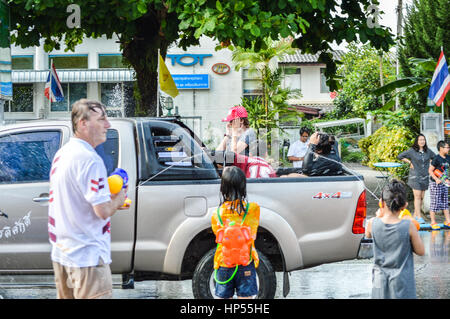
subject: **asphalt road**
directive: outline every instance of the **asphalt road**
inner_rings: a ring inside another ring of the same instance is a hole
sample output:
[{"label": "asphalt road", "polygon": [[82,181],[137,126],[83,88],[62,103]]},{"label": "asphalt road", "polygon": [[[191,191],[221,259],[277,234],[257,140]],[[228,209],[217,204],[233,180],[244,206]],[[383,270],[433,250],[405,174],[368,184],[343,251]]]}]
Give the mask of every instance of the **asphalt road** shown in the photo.
[{"label": "asphalt road", "polygon": [[[323,265],[290,273],[290,282],[291,290],[288,299],[366,299],[371,297],[371,279],[372,259],[353,260]],[[439,231],[421,231],[420,234],[426,248],[425,256],[414,256],[417,293],[418,299],[450,299],[450,277],[449,264],[450,230],[443,230]],[[118,299],[188,299],[193,298],[190,280],[180,281],[147,281],[135,283],[135,289],[124,290],[120,288],[120,276],[114,276],[115,287],[113,293],[113,298]],[[0,276],[0,299],[56,299],[56,294],[53,282],[53,276]],[[278,284],[275,298],[282,299],[282,273],[277,273]],[[34,282],[35,286],[30,286],[29,282]]]}]

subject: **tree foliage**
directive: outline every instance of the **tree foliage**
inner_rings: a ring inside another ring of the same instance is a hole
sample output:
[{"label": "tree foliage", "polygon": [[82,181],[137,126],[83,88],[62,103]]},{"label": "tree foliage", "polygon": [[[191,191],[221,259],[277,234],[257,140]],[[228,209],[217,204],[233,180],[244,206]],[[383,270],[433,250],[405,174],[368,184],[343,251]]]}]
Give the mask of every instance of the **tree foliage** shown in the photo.
[{"label": "tree foliage", "polygon": [[[365,118],[366,112],[378,109],[383,106],[381,97],[372,94],[373,89],[380,87],[381,82],[380,75],[380,62],[382,67],[382,71],[383,83],[388,83],[395,79],[395,67],[393,59],[391,55],[375,49],[368,45],[359,46],[355,43],[351,43],[348,48],[350,50],[345,54],[341,60],[342,64],[338,67],[338,76],[341,77],[341,84],[342,88],[333,102],[335,106],[332,116],[337,118],[360,117]],[[387,93],[385,99],[389,99]]]},{"label": "tree foliage", "polygon": [[[449,26],[450,16],[450,0],[414,0],[411,6],[407,8],[407,12],[404,29],[404,36],[399,54],[399,60],[402,72],[402,78],[427,78],[431,80],[434,69],[419,67],[416,61],[410,58],[427,59],[432,59],[435,68],[442,47],[445,52],[449,52],[450,46],[450,30]],[[423,88],[414,92],[406,92],[401,96],[406,106],[415,108],[420,112],[427,112],[427,102],[428,90]],[[415,80],[408,85],[418,84],[421,80]],[[450,101],[447,96],[445,104],[447,105]]]},{"label": "tree foliage", "polygon": [[388,30],[382,27],[370,27],[367,23],[367,7],[377,1],[365,0],[358,1],[350,0],[280,0],[276,1],[262,0],[165,0],[84,0],[77,3],[81,10],[81,28],[68,28],[66,22],[68,15],[66,8],[74,0],[8,0],[11,10],[12,42],[23,47],[40,45],[40,40],[44,39],[46,52],[59,47],[59,43],[64,41],[70,51],[82,42],[84,36],[96,38],[105,35],[109,38],[117,33],[125,59],[135,70],[140,99],[138,103],[146,115],[156,115],[157,50],[161,49],[161,56],[165,57],[169,45],[176,44],[184,48],[199,44],[199,38],[203,35],[214,38],[225,47],[231,44],[237,47],[250,48],[253,44],[256,52],[265,46],[263,39],[269,37],[274,40],[291,36],[295,38],[294,46],[300,48],[304,54],[320,52],[319,62],[327,63],[328,86],[333,90],[337,84],[332,78],[337,68],[329,51],[330,45],[335,40],[339,45],[343,40],[350,42],[359,39],[363,42],[369,41],[375,47],[387,51],[393,43],[392,36]]},{"label": "tree foliage", "polygon": [[288,54],[294,54],[296,50],[291,47],[292,39],[283,39],[278,41],[274,41],[269,38],[265,38],[264,47],[257,51],[255,50],[254,45],[250,48],[236,48],[232,54],[232,60],[235,66],[236,71],[238,71],[242,68],[248,68],[249,75],[254,76],[258,79],[262,92],[262,102],[266,115],[268,112],[270,107],[274,102],[279,104],[285,102],[277,91],[281,90],[281,72],[277,70],[278,59],[279,59]]},{"label": "tree foliage", "polygon": [[[419,94],[428,94],[432,78],[436,65],[436,61],[433,59],[429,59],[409,58],[409,64],[415,67],[411,71],[415,76],[401,78],[374,90],[373,93],[378,96],[382,94],[391,94],[391,99],[381,108],[384,110],[388,110],[394,106],[396,96],[402,97],[419,97]],[[403,108],[416,110],[419,117],[419,111],[426,111],[424,106],[414,108],[406,106]]]}]

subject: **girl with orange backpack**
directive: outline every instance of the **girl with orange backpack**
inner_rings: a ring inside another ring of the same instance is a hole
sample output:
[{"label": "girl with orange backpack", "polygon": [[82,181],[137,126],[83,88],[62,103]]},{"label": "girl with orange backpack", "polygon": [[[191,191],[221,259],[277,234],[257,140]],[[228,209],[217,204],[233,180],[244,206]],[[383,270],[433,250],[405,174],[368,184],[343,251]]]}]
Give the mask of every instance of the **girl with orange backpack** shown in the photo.
[{"label": "girl with orange backpack", "polygon": [[217,247],[214,259],[214,267],[215,271],[214,276],[216,282],[215,289],[216,296],[220,298],[232,298],[236,292],[238,298],[243,299],[249,299],[254,297],[258,292],[256,277],[256,269],[259,263],[259,259],[254,243],[259,225],[260,207],[257,203],[250,203],[245,200],[247,195],[246,190],[246,177],[242,170],[234,166],[230,166],[223,170],[220,190],[222,197],[221,204],[212,216],[212,229],[216,237]]}]

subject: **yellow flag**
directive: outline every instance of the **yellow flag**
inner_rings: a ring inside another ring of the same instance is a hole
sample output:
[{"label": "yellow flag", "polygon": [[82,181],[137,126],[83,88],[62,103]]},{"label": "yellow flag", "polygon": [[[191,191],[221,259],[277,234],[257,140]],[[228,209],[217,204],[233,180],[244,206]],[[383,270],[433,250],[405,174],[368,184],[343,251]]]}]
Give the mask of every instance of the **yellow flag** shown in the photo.
[{"label": "yellow flag", "polygon": [[173,97],[176,97],[179,93],[179,92],[171,75],[161,55],[159,55],[159,81],[160,89],[169,95]]}]

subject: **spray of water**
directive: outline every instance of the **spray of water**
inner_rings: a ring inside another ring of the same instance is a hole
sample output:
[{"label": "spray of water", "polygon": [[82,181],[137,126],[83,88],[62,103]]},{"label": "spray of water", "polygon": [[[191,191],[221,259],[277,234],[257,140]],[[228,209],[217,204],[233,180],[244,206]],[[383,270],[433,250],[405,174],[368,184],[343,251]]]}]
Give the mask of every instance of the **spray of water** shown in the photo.
[{"label": "spray of water", "polygon": [[[360,181],[363,183],[365,189],[377,200],[379,200],[379,197],[374,194],[365,184],[363,180],[359,177],[359,174],[348,167],[341,162],[331,159],[316,153],[318,156],[327,160],[338,164],[349,173],[355,177]],[[165,168],[156,174],[152,176],[146,180],[142,182],[140,182],[136,189],[147,182],[155,178],[166,171],[175,166],[180,162],[185,162],[183,161],[191,160],[199,156],[203,155],[203,153],[198,153],[198,154],[188,157],[183,158],[175,162],[171,165]]]},{"label": "spray of water", "polygon": [[374,194],[365,184],[363,180],[358,176],[358,173],[352,170],[343,164],[343,163],[329,158],[316,153],[314,153],[318,156],[329,161],[339,164],[343,168],[349,173],[354,176],[360,181],[363,183],[364,187],[375,199],[379,200],[379,197]]},{"label": "spray of water", "polygon": [[178,163],[188,161],[186,160],[191,160],[197,157],[197,156],[201,156],[204,154],[202,153],[198,153],[198,154],[190,156],[191,157],[185,157],[177,161],[173,162],[173,163],[156,174],[151,176],[151,177],[144,181],[139,183],[136,189],[147,182],[155,178],[166,171],[175,166],[178,166]]}]

